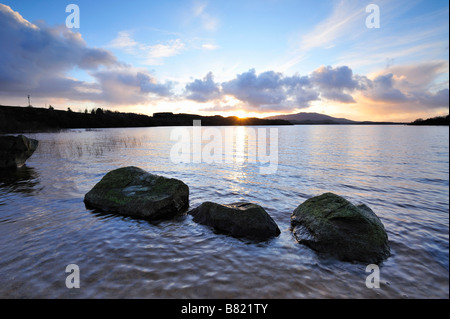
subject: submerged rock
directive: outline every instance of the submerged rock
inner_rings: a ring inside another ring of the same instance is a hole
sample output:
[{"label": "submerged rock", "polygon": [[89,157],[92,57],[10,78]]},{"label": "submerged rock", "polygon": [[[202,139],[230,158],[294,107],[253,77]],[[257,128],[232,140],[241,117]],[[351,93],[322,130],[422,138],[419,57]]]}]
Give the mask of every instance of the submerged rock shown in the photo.
[{"label": "submerged rock", "polygon": [[222,205],[211,202],[205,202],[198,207],[188,212],[193,216],[193,220],[198,223],[210,226],[218,230],[235,237],[243,237],[256,240],[265,240],[279,235],[280,231],[276,223],[262,207],[256,204],[250,203],[235,203],[227,205]]},{"label": "submerged rock", "polygon": [[84,201],[87,207],[91,208],[95,208],[105,212],[114,213],[152,220],[165,219],[170,218],[187,209],[189,201],[189,189],[187,185],[179,180],[151,174],[139,168],[131,166],[117,169],[106,174],[94,188],[85,195]]},{"label": "submerged rock", "polygon": [[37,140],[27,138],[23,135],[19,135],[17,136],[0,136],[0,169],[9,168],[17,168],[23,166],[28,158],[32,155],[37,148],[39,143]]},{"label": "submerged rock", "polygon": [[388,237],[384,227],[380,220],[372,210],[364,204],[356,206],[345,199],[332,193],[326,193],[307,200],[296,208],[291,217],[291,224],[294,235],[299,243],[304,244],[317,251],[326,253],[345,261],[357,261],[371,263],[378,263],[390,256],[390,250],[388,242]]}]

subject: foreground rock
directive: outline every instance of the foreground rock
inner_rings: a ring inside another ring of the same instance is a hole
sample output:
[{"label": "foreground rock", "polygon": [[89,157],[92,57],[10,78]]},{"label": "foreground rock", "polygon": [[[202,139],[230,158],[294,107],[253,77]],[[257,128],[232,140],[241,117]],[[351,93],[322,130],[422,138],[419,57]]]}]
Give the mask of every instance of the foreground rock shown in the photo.
[{"label": "foreground rock", "polygon": [[370,208],[363,204],[356,206],[340,196],[330,193],[325,194],[315,197],[309,199],[295,209],[291,217],[291,223],[293,232],[298,242],[304,244],[317,251],[327,253],[345,261],[358,261],[370,263],[378,263],[387,258],[390,254],[387,235],[383,225],[380,220]]},{"label": "foreground rock", "polygon": [[39,142],[36,140],[27,138],[23,135],[19,135],[17,136],[0,136],[0,169],[11,168],[17,168],[23,166],[28,158],[32,155],[37,148]]},{"label": "foreground rock", "polygon": [[250,203],[235,203],[227,205],[222,205],[210,202],[205,202],[198,207],[188,212],[193,216],[193,220],[198,223],[210,226],[219,231],[225,232],[234,237],[243,237],[256,240],[265,240],[279,235],[280,231],[276,223],[262,207],[256,204]]},{"label": "foreground rock", "polygon": [[145,219],[154,220],[171,218],[184,210],[188,207],[189,199],[189,190],[188,186],[179,180],[151,174],[137,167],[124,167],[112,171],[106,174],[94,188],[85,195],[84,201],[87,207],[91,208],[95,208],[108,213],[116,213]]}]

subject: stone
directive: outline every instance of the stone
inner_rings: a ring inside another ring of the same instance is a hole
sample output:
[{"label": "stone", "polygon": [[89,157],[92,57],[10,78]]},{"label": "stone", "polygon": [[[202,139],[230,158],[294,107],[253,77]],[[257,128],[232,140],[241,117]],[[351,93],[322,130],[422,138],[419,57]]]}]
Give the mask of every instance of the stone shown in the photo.
[{"label": "stone", "polygon": [[228,234],[234,237],[241,237],[261,241],[278,236],[280,231],[276,223],[262,207],[253,203],[242,202],[223,205],[211,202],[205,202],[188,213],[193,216],[193,220],[198,223],[212,227],[217,230]]},{"label": "stone", "polygon": [[5,169],[18,168],[24,165],[26,161],[34,152],[37,148],[39,143],[36,139],[30,139],[23,135],[19,135],[17,136],[0,136],[0,169]]},{"label": "stone", "polygon": [[291,224],[293,233],[297,241],[319,252],[325,253],[344,261],[356,261],[370,263],[379,263],[390,256],[388,237],[383,224],[373,211],[364,204],[355,206],[344,198],[332,193],[326,193],[307,200],[296,208],[291,216]]},{"label": "stone", "polygon": [[179,180],[151,174],[137,167],[130,166],[117,169],[109,172],[85,195],[84,202],[88,208],[94,208],[104,212],[113,213],[151,220],[158,220],[171,218],[187,209],[189,205],[189,188],[185,183]]}]

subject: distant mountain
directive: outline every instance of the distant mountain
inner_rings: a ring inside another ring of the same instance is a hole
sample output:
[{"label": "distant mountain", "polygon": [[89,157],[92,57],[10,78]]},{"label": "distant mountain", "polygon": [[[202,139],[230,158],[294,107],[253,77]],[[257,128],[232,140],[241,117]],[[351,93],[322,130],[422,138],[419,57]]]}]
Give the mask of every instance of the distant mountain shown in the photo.
[{"label": "distant mountain", "polygon": [[343,118],[337,118],[322,114],[316,113],[301,112],[296,114],[282,115],[268,117],[265,119],[277,119],[286,120],[294,124],[356,124],[361,123]]}]

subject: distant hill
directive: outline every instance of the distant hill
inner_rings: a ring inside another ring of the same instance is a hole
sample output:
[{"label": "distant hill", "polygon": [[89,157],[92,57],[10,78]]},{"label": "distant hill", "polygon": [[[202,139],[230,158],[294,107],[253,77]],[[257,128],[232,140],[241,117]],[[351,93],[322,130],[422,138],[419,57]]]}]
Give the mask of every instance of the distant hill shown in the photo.
[{"label": "distant hill", "polygon": [[296,114],[283,115],[267,117],[266,119],[281,119],[289,121],[294,124],[355,124],[359,122],[350,120],[343,118],[337,118],[330,116],[322,114],[316,113],[301,112]]},{"label": "distant hill", "polygon": [[316,113],[310,112],[301,112],[296,114],[280,115],[276,116],[266,117],[266,119],[277,119],[289,121],[293,124],[300,124],[304,125],[311,124],[331,124],[329,125],[338,124],[343,124],[372,125],[376,124],[378,125],[403,124],[405,123],[387,122],[359,121],[355,121],[344,118],[337,118],[323,114]]}]

